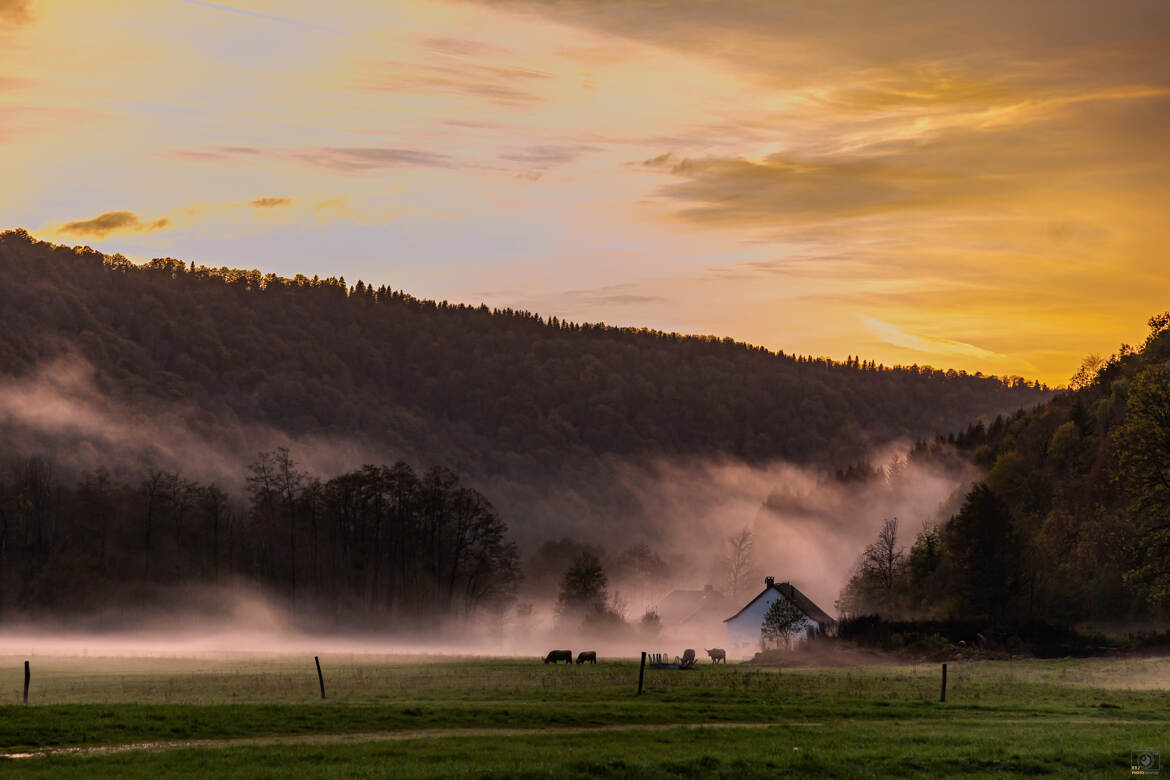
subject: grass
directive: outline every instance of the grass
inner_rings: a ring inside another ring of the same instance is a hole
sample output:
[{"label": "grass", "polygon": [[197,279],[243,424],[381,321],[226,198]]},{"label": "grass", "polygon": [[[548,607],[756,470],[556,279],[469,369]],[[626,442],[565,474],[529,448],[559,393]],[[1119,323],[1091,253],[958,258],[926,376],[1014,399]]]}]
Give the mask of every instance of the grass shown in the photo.
[{"label": "grass", "polygon": [[1165,695],[1170,659],[1115,659],[950,663],[947,703],[938,700],[939,665],[784,669],[705,665],[691,672],[647,672],[646,693],[636,697],[637,662],[612,660],[595,666],[551,667],[534,660],[351,656],[322,657],[329,699],[320,701],[312,657],[243,657],[213,659],[33,659],[32,706],[18,705],[23,659],[0,658],[0,753],[143,742],[209,741],[196,746],[97,754],[54,754],[0,763],[0,772],[17,767],[21,776],[74,773],[128,777],[197,774],[220,776],[569,777],[749,777],[754,776],[897,777],[1062,775],[1126,777],[1131,748],[1170,749],[1170,699]]}]

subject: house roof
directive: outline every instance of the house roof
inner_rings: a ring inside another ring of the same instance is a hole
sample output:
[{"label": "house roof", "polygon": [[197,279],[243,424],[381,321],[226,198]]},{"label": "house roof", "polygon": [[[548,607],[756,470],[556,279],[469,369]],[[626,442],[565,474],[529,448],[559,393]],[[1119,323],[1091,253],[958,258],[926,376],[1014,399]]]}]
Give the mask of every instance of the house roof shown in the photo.
[{"label": "house roof", "polygon": [[661,600],[653,609],[665,624],[678,624],[686,622],[702,613],[714,610],[721,611],[726,608],[727,599],[721,594],[713,590],[680,590],[673,591]]},{"label": "house roof", "polygon": [[771,590],[775,590],[786,598],[805,614],[808,618],[821,625],[835,625],[837,621],[823,611],[802,592],[787,582],[783,582],[769,585],[734,615],[724,620],[725,623],[735,619]]}]

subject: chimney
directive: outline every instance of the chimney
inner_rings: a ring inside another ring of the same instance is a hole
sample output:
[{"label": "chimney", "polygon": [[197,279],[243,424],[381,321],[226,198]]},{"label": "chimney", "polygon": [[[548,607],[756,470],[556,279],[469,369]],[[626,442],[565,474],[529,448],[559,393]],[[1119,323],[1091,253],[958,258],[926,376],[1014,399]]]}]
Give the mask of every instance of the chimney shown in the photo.
[{"label": "chimney", "polygon": [[775,580],[773,576],[766,576],[765,579],[765,584],[768,589],[774,586]]}]

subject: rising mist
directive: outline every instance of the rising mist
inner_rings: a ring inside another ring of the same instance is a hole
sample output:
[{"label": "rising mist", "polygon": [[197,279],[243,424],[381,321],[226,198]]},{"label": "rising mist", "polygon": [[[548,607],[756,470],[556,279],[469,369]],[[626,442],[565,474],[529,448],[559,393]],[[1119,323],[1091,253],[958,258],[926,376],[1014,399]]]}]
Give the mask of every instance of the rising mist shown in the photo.
[{"label": "rising mist", "polygon": [[[556,577],[536,591],[521,564],[515,602],[493,598],[490,607],[423,620],[394,611],[381,615],[332,602],[303,583],[291,602],[279,583],[283,552],[255,552],[257,569],[232,570],[230,581],[212,581],[210,563],[192,567],[182,579],[110,591],[107,602],[91,604],[84,615],[70,614],[64,624],[51,605],[30,601],[9,604],[6,622],[29,641],[41,630],[49,642],[60,628],[89,633],[88,645],[124,642],[123,630],[166,643],[244,647],[295,646],[341,628],[352,645],[414,652],[427,647],[444,652],[535,653],[543,646],[597,644],[629,650],[657,641],[719,646],[721,626],[713,623],[681,632],[671,625],[652,635],[641,630],[639,618],[675,589],[700,589],[708,585],[744,603],[759,591],[763,574],[795,584],[829,612],[858,557],[885,517],[899,517],[908,533],[938,521],[974,478],[974,470],[960,458],[906,460],[907,445],[897,443],[873,454],[869,479],[848,479],[788,463],[748,464],[733,458],[603,459],[590,466],[606,487],[590,502],[581,487],[534,475],[533,484],[518,490],[515,478],[487,475],[470,481],[492,503],[494,489],[505,498],[499,511],[525,565],[542,542],[563,538],[597,548],[611,574],[608,588],[612,607],[627,622],[624,630],[589,632],[557,615]],[[92,500],[84,490],[98,472],[127,487],[116,514],[130,528],[152,510],[140,490],[151,474],[170,473],[183,480],[223,487],[226,514],[236,533],[252,533],[260,510],[248,487],[259,451],[286,448],[305,486],[378,459],[373,446],[355,441],[289,436],[267,426],[229,425],[220,438],[193,424],[199,411],[182,403],[132,406],[105,396],[94,369],[77,357],[53,362],[31,377],[0,383],[0,424],[7,433],[4,457],[17,485],[23,458],[38,457],[46,470],[37,478],[83,486],[77,500]],[[746,529],[754,543],[747,585],[729,593],[727,539]],[[640,544],[665,564],[652,579],[625,577],[613,567],[622,552]],[[207,530],[180,531],[174,544],[190,544],[188,555],[202,555]],[[167,516],[177,524],[196,521],[171,507]],[[246,574],[270,571],[267,587]],[[216,568],[222,564],[226,553],[213,550]]]}]

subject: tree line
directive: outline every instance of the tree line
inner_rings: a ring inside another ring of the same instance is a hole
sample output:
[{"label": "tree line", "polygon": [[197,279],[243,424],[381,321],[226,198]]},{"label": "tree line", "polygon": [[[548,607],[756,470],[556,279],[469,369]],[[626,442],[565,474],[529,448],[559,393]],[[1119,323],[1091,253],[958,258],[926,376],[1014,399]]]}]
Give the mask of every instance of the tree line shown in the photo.
[{"label": "tree line", "polygon": [[[876,613],[895,618],[968,618],[1008,621],[1047,620],[1055,623],[1157,621],[1170,617],[1170,312],[1150,318],[1150,333],[1139,350],[1124,344],[1111,358],[1088,357],[1065,391],[1034,411],[966,430],[957,442],[984,471],[984,476],[966,495],[959,510],[942,524],[907,529],[897,518],[887,518],[876,540],[865,549],[838,605],[843,612],[856,615]],[[908,548],[902,543],[906,529],[915,535]]]},{"label": "tree line", "polygon": [[26,616],[84,614],[115,606],[156,606],[185,598],[193,586],[250,586],[296,613],[343,621],[371,621],[374,625],[427,628],[485,610],[499,610],[511,602],[519,576],[519,559],[506,525],[488,500],[445,467],[434,467],[420,474],[403,461],[390,466],[367,466],[323,481],[300,470],[286,449],[261,454],[247,469],[246,494],[234,499],[216,484],[200,484],[174,472],[151,471],[135,483],[115,482],[102,470],[74,483],[55,473],[51,459],[30,458],[0,477],[0,612]]}]

